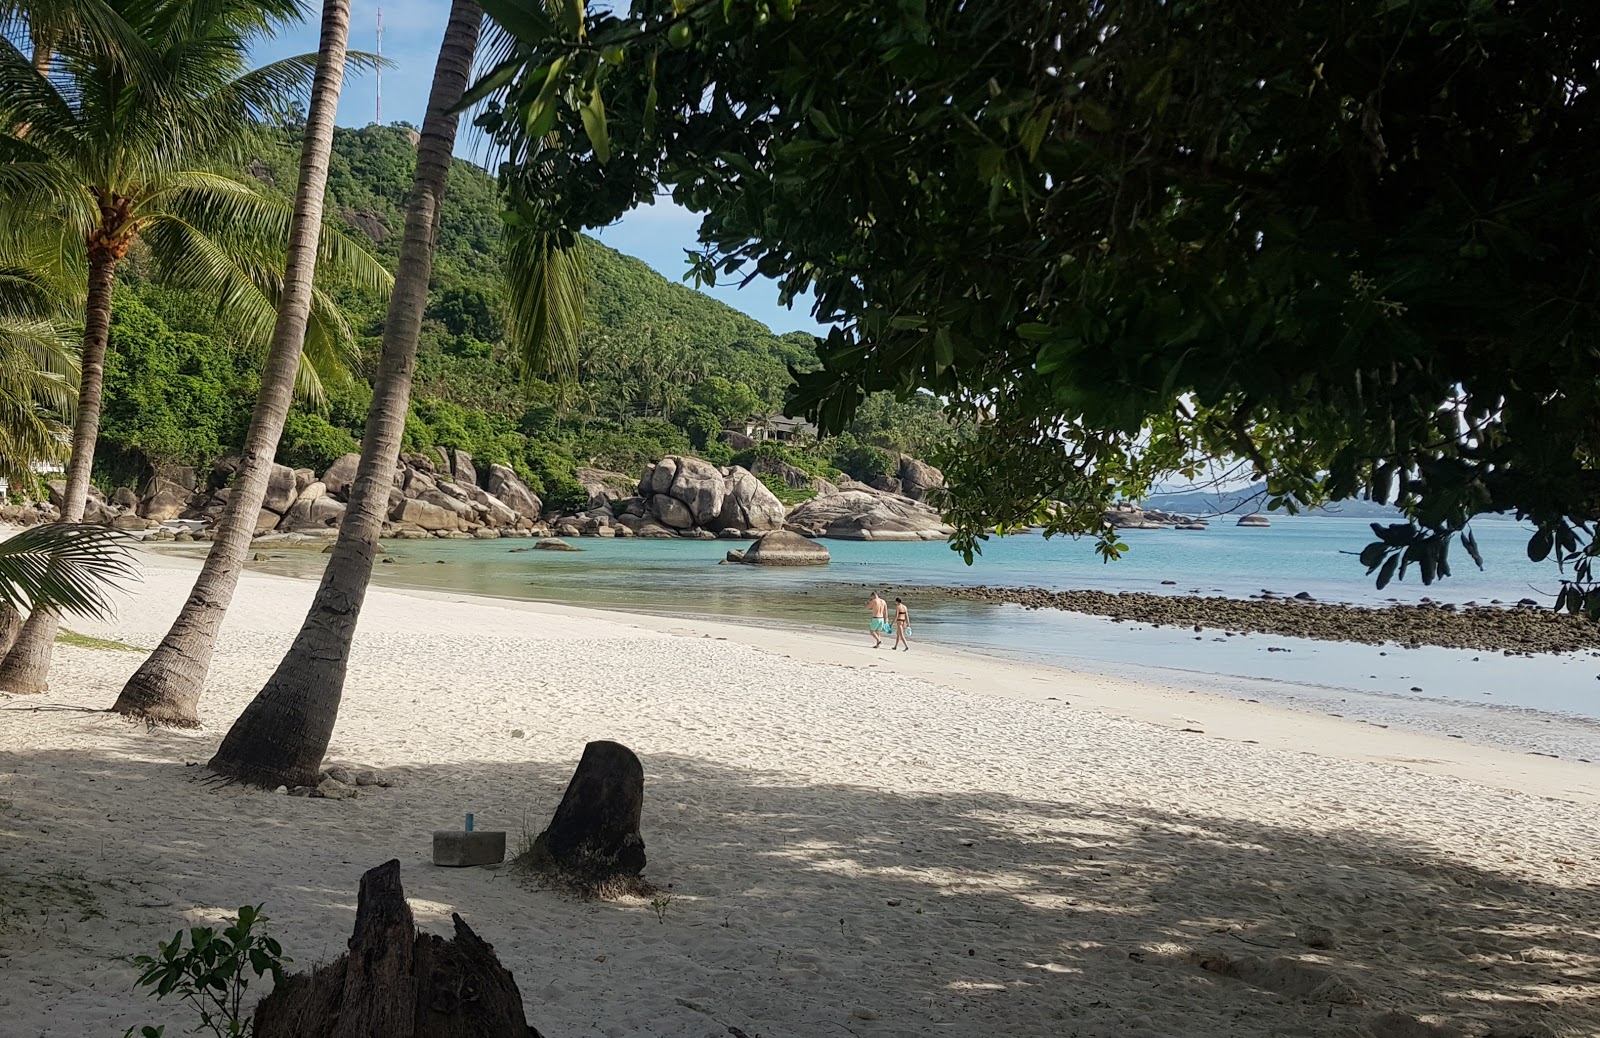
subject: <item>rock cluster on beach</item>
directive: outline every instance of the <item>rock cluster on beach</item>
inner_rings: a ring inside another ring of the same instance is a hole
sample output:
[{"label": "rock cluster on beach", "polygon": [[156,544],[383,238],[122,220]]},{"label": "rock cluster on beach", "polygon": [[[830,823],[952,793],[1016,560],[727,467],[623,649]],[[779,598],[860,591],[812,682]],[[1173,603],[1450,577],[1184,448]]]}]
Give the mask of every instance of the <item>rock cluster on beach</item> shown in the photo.
[{"label": "rock cluster on beach", "polygon": [[1600,626],[1583,618],[1532,607],[1468,606],[1431,603],[1370,607],[1317,603],[1306,598],[1265,597],[1253,600],[1129,592],[1115,593],[1087,590],[1052,591],[1036,588],[979,587],[920,587],[912,590],[921,595],[934,594],[984,602],[1017,604],[1030,609],[1048,608],[1108,617],[1115,621],[1238,632],[1264,633],[1303,638],[1416,647],[1424,645],[1509,653],[1558,652],[1600,649]]}]

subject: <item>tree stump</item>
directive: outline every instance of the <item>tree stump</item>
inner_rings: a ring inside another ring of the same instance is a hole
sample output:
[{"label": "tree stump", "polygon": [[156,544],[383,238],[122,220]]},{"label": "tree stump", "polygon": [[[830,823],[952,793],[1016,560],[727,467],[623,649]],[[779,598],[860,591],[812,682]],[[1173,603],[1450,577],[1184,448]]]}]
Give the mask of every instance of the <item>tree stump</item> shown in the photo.
[{"label": "tree stump", "polygon": [[642,809],[644,776],[641,762],[631,750],[614,741],[589,742],[550,824],[518,860],[518,865],[557,885],[564,886],[587,898],[652,894],[653,888],[640,876],[646,863],[644,842],[639,832]]},{"label": "tree stump", "polygon": [[541,1038],[525,1020],[521,996],[512,975],[499,964],[491,946],[480,939],[458,915],[453,915],[454,939],[418,933],[399,881],[399,861],[392,860],[367,872],[361,881],[355,927],[345,955],[313,972],[290,975],[258,1004],[253,1017],[256,1038]]}]

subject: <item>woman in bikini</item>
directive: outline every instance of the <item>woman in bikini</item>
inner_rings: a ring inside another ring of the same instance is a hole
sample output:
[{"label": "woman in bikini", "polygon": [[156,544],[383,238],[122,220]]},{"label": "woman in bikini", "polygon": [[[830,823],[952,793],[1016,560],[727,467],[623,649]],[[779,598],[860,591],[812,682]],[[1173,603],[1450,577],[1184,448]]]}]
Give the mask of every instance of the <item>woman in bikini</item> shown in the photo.
[{"label": "woman in bikini", "polygon": [[910,623],[908,609],[902,599],[897,597],[895,601],[895,610],[894,625],[896,638],[892,650],[899,647],[909,652],[909,644],[908,635]]}]

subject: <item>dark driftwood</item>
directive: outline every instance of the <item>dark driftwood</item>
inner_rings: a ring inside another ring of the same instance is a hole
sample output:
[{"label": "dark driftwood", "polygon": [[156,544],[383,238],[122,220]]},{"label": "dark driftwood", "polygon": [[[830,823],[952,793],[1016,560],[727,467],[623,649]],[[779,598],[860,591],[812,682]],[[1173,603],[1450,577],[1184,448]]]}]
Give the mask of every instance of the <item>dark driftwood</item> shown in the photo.
[{"label": "dark driftwood", "polygon": [[544,878],[578,891],[581,895],[602,897],[651,893],[651,887],[640,877],[646,863],[644,842],[639,832],[642,809],[644,776],[641,762],[630,749],[611,741],[590,742],[549,825],[519,860],[519,864]]},{"label": "dark driftwood", "polygon": [[259,1003],[253,1016],[256,1038],[539,1038],[539,1032],[526,1023],[521,997],[513,978],[498,962],[491,946],[481,940],[458,915],[453,915],[454,939],[418,933],[399,881],[399,861],[392,860],[366,873],[361,880],[355,928],[344,956],[310,974],[293,974]]}]

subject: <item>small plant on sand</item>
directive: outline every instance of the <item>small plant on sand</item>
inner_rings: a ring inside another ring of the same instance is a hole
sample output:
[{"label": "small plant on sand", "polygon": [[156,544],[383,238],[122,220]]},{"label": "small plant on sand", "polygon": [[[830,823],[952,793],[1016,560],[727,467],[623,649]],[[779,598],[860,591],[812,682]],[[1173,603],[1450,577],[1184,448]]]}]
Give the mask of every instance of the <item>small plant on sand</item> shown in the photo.
[{"label": "small plant on sand", "polygon": [[[279,943],[259,929],[268,920],[259,907],[241,906],[234,922],[219,934],[208,926],[188,930],[189,945],[185,948],[183,931],[179,931],[171,942],[161,942],[157,956],[136,956],[130,962],[142,972],[135,986],[152,988],[158,1001],[174,994],[199,1014],[200,1026],[194,1033],[209,1033],[219,1038],[243,1038],[251,1033],[251,1021],[243,1006],[252,973],[257,979],[270,974],[277,985],[283,981],[283,967],[291,961],[283,955]],[[136,1032],[140,1038],[162,1038],[164,1027],[146,1026]],[[135,1035],[135,1029],[129,1028],[123,1038]]]},{"label": "small plant on sand", "polygon": [[662,893],[655,896],[648,904],[658,917],[658,922],[664,924],[670,907],[675,899],[675,895],[668,893]]}]

